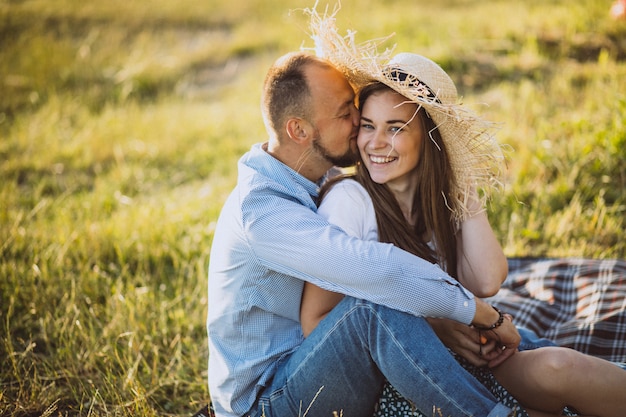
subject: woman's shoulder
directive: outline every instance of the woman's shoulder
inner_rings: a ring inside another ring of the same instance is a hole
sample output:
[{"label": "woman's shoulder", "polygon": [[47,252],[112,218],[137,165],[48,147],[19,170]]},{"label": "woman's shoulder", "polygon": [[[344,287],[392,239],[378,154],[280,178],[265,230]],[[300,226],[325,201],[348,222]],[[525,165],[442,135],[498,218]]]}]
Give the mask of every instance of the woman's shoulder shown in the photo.
[{"label": "woman's shoulder", "polygon": [[372,201],[367,192],[360,183],[353,179],[347,178],[336,182],[323,198],[319,207],[318,212],[330,222],[344,230],[348,235],[357,237],[366,240],[377,240],[376,223],[375,214]]},{"label": "woman's shoulder", "polygon": [[359,212],[363,211],[368,212],[373,211],[373,203],[370,196],[366,190],[359,182],[352,178],[345,178],[335,182],[332,186],[326,193],[321,201],[319,210],[331,210],[339,208],[343,210],[354,210],[354,212]]},{"label": "woman's shoulder", "polygon": [[357,181],[354,178],[348,177],[335,182],[332,186],[328,192],[328,195],[333,194],[336,196],[340,196],[343,195],[360,200],[369,199],[369,195],[363,186]]}]

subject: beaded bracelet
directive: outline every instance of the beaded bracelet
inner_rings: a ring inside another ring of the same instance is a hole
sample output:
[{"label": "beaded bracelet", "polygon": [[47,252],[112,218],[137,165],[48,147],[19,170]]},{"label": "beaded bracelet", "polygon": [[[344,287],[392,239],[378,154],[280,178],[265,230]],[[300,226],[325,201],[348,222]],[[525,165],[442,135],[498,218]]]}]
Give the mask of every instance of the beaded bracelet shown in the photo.
[{"label": "beaded bracelet", "polygon": [[502,312],[497,308],[493,306],[492,307],[499,315],[499,319],[490,326],[483,326],[473,325],[474,328],[481,331],[486,331],[493,330],[501,326],[504,320],[504,316]]}]

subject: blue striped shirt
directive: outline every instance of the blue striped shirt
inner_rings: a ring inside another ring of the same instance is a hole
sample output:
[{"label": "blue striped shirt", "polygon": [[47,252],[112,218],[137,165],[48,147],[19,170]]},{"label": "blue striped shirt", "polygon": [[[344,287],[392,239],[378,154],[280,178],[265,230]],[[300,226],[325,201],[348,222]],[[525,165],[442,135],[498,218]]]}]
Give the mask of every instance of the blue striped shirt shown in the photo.
[{"label": "blue striped shirt", "polygon": [[218,417],[242,416],[250,410],[258,394],[274,374],[277,360],[297,349],[303,340],[299,317],[300,302],[304,281],[309,281],[322,288],[360,298],[420,316],[445,317],[469,324],[475,313],[473,295],[438,267],[389,244],[362,240],[349,236],[317,214],[316,200],[318,186],[266,153],[258,143],[240,159],[237,185],[226,201],[217,223],[211,250],[209,268],[209,305],[207,326],[209,339],[209,388],[212,401]]}]

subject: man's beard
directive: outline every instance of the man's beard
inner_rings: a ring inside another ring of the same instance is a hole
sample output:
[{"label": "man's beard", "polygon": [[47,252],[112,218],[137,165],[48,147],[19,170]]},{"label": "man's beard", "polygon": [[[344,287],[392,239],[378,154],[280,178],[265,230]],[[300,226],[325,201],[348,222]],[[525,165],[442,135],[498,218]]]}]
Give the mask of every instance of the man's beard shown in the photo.
[{"label": "man's beard", "polygon": [[312,144],[315,151],[328,161],[332,163],[335,167],[349,167],[353,165],[357,162],[358,157],[358,153],[349,148],[347,152],[341,155],[335,156],[331,154],[324,146],[320,144],[319,135],[313,140]]}]

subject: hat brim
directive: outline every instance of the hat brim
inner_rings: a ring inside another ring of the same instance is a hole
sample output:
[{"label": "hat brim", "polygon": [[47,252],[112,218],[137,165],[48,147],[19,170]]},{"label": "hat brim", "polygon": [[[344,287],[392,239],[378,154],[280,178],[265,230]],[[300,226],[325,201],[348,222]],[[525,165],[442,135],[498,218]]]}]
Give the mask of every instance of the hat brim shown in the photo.
[{"label": "hat brim", "polygon": [[[406,53],[396,55],[392,60],[393,48],[378,52],[379,47],[391,37],[372,40],[357,44],[355,40],[355,32],[349,30],[346,36],[341,36],[338,32],[334,16],[338,10],[336,7],[333,13],[320,16],[314,8],[305,10],[311,15],[310,27],[311,37],[315,43],[315,54],[330,62],[344,74],[357,91],[366,85],[377,81],[383,83],[426,110],[437,126],[449,156],[454,177],[451,194],[446,199],[455,221],[459,222],[473,214],[468,209],[471,198],[476,198],[476,190],[482,191],[479,198],[484,203],[494,189],[501,187],[504,162],[504,156],[502,148],[495,138],[495,124],[482,118],[458,101],[454,84],[439,66],[426,58],[421,57],[435,65],[449,79],[444,83],[430,81],[440,87],[428,85],[434,95],[425,94],[412,83],[389,78],[389,67],[401,67],[402,59],[394,59]],[[419,79],[430,78],[425,74],[412,74]],[[434,69],[428,64],[422,66],[429,71]]]}]

